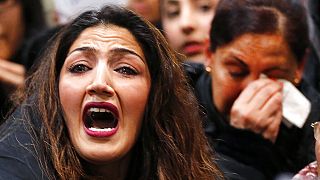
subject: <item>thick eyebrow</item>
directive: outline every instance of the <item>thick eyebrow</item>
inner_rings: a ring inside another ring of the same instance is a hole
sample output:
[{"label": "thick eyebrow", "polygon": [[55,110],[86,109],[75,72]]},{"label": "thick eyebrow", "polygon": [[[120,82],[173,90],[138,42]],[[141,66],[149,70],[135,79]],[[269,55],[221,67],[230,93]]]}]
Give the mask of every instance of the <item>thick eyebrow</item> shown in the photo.
[{"label": "thick eyebrow", "polygon": [[178,5],[179,3],[179,1],[177,0],[168,0],[167,3],[168,4]]},{"label": "thick eyebrow", "polygon": [[287,69],[279,67],[272,67],[270,68],[264,71],[266,72],[263,73],[267,73],[266,74],[271,72],[274,71],[279,70],[284,72],[285,73],[289,72],[289,69]]},{"label": "thick eyebrow", "polygon": [[[139,54],[132,50],[126,48],[118,47],[113,49],[108,53],[113,54],[131,54],[138,57],[140,59],[144,62],[145,62],[144,58],[142,58]],[[92,53],[97,52],[98,50],[92,47],[81,47],[77,48],[73,50],[67,54],[67,57],[71,54],[78,51],[82,51]]]},{"label": "thick eyebrow", "polygon": [[145,62],[145,59],[139,55],[139,54],[132,50],[126,48],[122,48],[123,47],[119,48],[115,48],[111,50],[110,51],[111,54],[115,53],[116,54],[131,54],[138,57],[140,59],[144,62]]},{"label": "thick eyebrow", "polygon": [[[244,68],[248,68],[248,65],[240,59],[234,56],[230,59],[232,59],[232,61],[234,61]],[[225,64],[234,64],[234,62],[231,62],[229,61]]]},{"label": "thick eyebrow", "polygon": [[92,53],[97,51],[95,48],[91,47],[80,47],[78,48],[77,48],[73,50],[67,54],[67,57],[71,54],[77,51],[81,51],[90,52]]}]

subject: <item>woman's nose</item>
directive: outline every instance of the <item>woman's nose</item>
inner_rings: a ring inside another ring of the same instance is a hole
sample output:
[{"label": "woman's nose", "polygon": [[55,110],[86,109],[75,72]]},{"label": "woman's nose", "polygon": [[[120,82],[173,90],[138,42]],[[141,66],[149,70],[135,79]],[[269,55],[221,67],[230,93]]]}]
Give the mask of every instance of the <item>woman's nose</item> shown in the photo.
[{"label": "woman's nose", "polygon": [[115,93],[114,94],[114,90],[110,85],[106,84],[98,83],[95,82],[91,84],[87,87],[87,93],[91,95],[106,96],[112,97]]},{"label": "woman's nose", "polygon": [[190,10],[186,10],[181,13],[180,24],[182,32],[187,35],[191,34],[195,29],[195,22],[196,24],[195,20],[194,20]]},{"label": "woman's nose", "polygon": [[191,34],[194,30],[194,27],[193,26],[185,25],[187,26],[183,26],[182,31],[183,33],[187,35]]},{"label": "woman's nose", "polygon": [[111,79],[109,74],[107,73],[106,68],[99,68],[101,69],[97,69],[96,73],[94,73],[94,77],[92,78],[92,82],[88,85],[86,90],[88,94],[92,95],[107,96],[112,96],[116,93],[115,92],[111,85]]}]

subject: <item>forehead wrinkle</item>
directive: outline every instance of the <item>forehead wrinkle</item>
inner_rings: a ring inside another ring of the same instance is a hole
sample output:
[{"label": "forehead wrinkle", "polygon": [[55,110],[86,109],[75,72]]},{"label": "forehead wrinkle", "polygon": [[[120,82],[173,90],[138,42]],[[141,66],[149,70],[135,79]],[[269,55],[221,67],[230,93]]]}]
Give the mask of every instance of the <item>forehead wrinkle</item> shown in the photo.
[{"label": "forehead wrinkle", "polygon": [[96,50],[98,49],[93,48],[95,47],[84,46],[82,47],[80,47],[73,50],[67,54],[67,57],[73,53],[78,51],[88,53],[93,54],[98,51]]},{"label": "forehead wrinkle", "polygon": [[[238,48],[234,48],[236,52],[248,51],[248,50],[255,54],[262,52],[267,52],[268,55],[272,55],[273,56],[282,54],[287,46],[286,42],[285,41],[281,35],[275,34],[244,34],[235,40],[235,44],[233,44],[234,46]],[[267,40],[270,38],[270,41]]]},{"label": "forehead wrinkle", "polygon": [[73,45],[76,46],[83,46],[89,48],[93,50],[102,52],[107,53],[116,49],[125,52],[133,54],[144,60],[144,54],[142,49],[136,39],[132,34],[132,33],[125,28],[110,24],[111,25],[100,25],[86,29],[77,39]]},{"label": "forehead wrinkle", "polygon": [[[286,43],[283,38],[283,37],[278,34],[271,35],[261,34],[246,34],[238,38],[232,43],[223,47],[221,50],[223,51],[227,50],[235,58],[241,59],[245,64],[249,60],[252,66],[253,65],[260,62],[253,59],[262,59],[266,60],[270,63],[277,61],[278,63],[283,64],[288,63],[287,58],[291,59],[291,55]],[[272,40],[268,42],[265,42],[268,38]]]}]

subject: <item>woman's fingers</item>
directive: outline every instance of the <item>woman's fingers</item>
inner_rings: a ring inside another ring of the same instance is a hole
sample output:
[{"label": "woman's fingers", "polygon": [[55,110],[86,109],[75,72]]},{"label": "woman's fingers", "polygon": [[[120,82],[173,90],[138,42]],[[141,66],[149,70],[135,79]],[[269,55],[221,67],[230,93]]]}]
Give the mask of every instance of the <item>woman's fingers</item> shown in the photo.
[{"label": "woman's fingers", "polygon": [[262,88],[258,91],[248,104],[250,105],[248,106],[252,106],[259,109],[263,109],[265,107],[266,103],[270,102],[270,101],[274,96],[277,93],[282,93],[282,86],[281,82],[274,81],[270,81]]},{"label": "woman's fingers", "polygon": [[251,83],[241,92],[239,96],[235,102],[235,103],[237,102],[239,104],[247,104],[251,102],[252,100],[260,90],[273,81],[269,79],[260,79]]},{"label": "woman's fingers", "polygon": [[230,115],[230,124],[237,128],[244,129],[248,129],[256,133],[261,134],[272,141],[274,141],[277,135],[279,127],[281,122],[282,108],[282,87],[281,83],[271,80],[264,79],[262,80],[258,80],[252,85],[247,87],[234,103]]},{"label": "woman's fingers", "polygon": [[271,119],[273,119],[271,123],[268,127],[263,133],[262,131],[262,136],[266,139],[270,140],[271,142],[275,143],[276,140],[279,132],[281,122],[282,118],[282,111],[278,111],[274,116],[275,117]]},{"label": "woman's fingers", "polygon": [[6,72],[10,72],[15,74],[24,75],[25,73],[25,69],[23,65],[16,63],[5,60],[0,60],[0,68],[1,70],[5,70]]},{"label": "woman's fingers", "polygon": [[[250,119],[256,120],[260,118],[261,116],[261,108],[262,110],[264,106],[272,98],[274,94],[283,92],[282,91],[282,89],[281,84],[272,80],[266,79],[260,79],[256,81],[247,86],[241,93],[234,103],[231,110],[231,115],[236,119],[233,119],[241,122],[235,122],[232,123],[239,124],[243,124],[242,126],[247,126],[242,123],[249,123],[248,126],[254,126],[251,123],[255,124],[258,122],[251,122]],[[243,121],[247,120],[248,118],[249,122],[242,122]]]},{"label": "woman's fingers", "polygon": [[22,86],[24,85],[25,75],[25,69],[23,65],[18,64],[3,60],[0,60],[0,81],[1,81],[7,84],[11,84],[17,86]]},{"label": "woman's fingers", "polygon": [[279,113],[277,112],[282,112],[282,94],[281,92],[277,92],[271,96],[259,112],[259,117],[261,118],[257,118],[257,120],[255,126],[252,128],[256,130],[255,132],[263,132],[271,124],[275,117],[275,114]]},{"label": "woman's fingers", "polygon": [[257,93],[271,81],[266,79],[262,79],[253,82],[246,87],[240,94],[233,104],[230,114],[230,124],[235,127],[241,129],[247,129],[250,125],[252,122],[251,121],[255,119],[254,118],[255,111],[257,111],[256,107],[249,106],[252,99],[254,99]]}]

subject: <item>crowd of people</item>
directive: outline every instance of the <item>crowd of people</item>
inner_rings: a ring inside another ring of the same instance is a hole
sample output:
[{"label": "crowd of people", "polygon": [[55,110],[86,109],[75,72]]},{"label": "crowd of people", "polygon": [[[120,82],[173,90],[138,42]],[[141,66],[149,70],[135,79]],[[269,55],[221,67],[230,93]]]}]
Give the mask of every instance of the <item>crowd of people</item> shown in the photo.
[{"label": "crowd of people", "polygon": [[[126,4],[92,3],[92,9],[85,5],[73,8],[75,12],[59,20],[57,15],[57,24],[53,27],[47,25],[41,0],[5,0],[0,2],[0,61],[0,179],[197,179],[258,180],[318,179],[320,158],[320,83],[319,33],[320,3],[316,0],[130,0]],[[296,99],[298,95],[306,101],[307,105]]]},{"label": "crowd of people", "polygon": [[[29,49],[28,41],[31,39],[38,33],[45,29],[46,25],[43,8],[40,0],[30,0],[26,1],[10,0],[6,0],[1,2],[0,3],[0,53],[0,122],[4,121],[6,113],[10,110],[11,104],[9,99],[11,94],[18,88],[23,86],[26,73],[33,63],[33,58],[28,59]],[[35,7],[37,11],[34,10]]]}]

